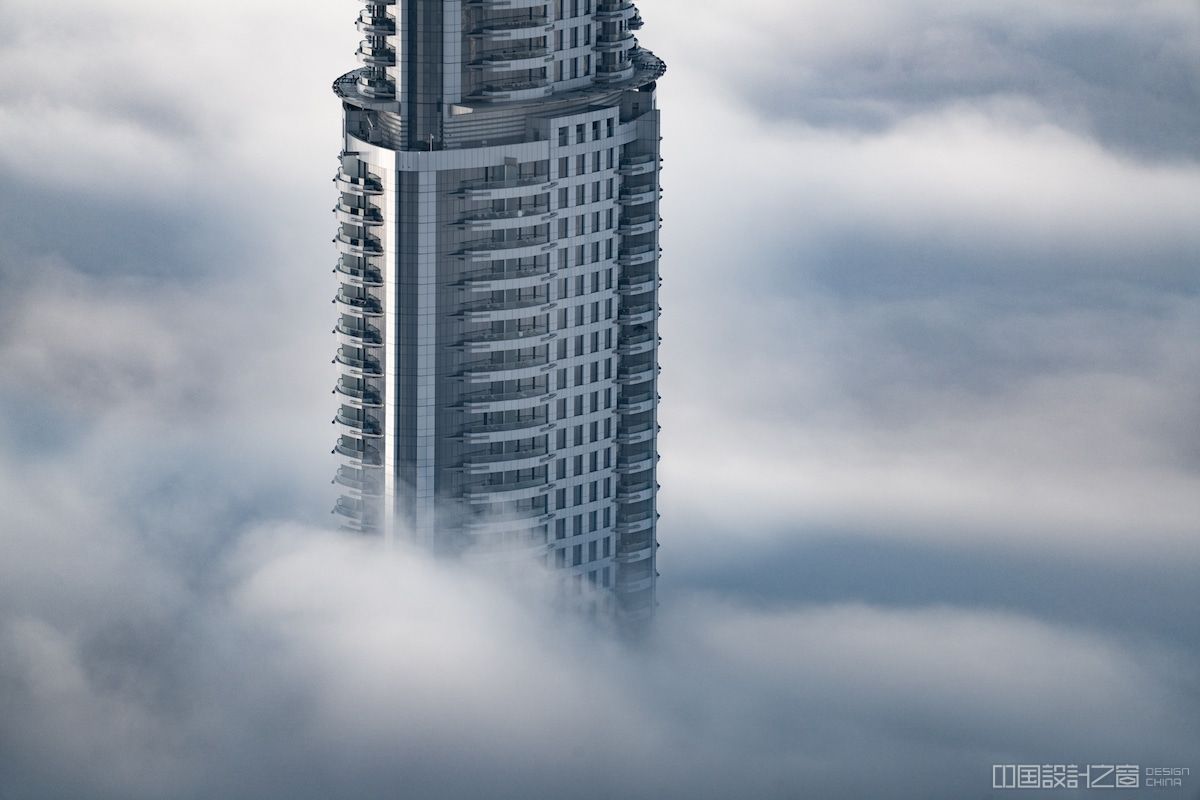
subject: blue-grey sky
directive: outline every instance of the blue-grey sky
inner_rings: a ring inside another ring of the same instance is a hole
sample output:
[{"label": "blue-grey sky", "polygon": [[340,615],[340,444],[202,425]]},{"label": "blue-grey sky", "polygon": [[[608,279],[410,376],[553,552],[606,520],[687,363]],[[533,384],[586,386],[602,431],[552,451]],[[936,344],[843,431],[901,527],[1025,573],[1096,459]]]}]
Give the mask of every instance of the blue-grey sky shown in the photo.
[{"label": "blue-grey sky", "polygon": [[332,188],[340,118],[328,84],[354,61],[353,2],[312,9],[270,0],[175,5],[134,0],[4,0],[0,15],[0,798],[664,798],[989,798],[992,763],[1132,763],[1193,768],[1192,782],[1162,798],[1200,799],[1200,5],[1188,0],[922,0],[716,4],[647,0],[640,39],[670,64],[659,91],[665,119],[660,615],[655,641],[637,651],[549,610],[538,582],[518,591],[457,567],[325,536],[329,504]]}]

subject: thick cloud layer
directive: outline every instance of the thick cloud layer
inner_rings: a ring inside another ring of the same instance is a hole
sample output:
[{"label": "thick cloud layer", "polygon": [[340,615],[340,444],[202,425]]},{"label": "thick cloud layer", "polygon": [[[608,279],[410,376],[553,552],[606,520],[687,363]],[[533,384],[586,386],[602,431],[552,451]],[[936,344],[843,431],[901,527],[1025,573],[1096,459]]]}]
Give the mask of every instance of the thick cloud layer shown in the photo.
[{"label": "thick cloud layer", "polygon": [[666,126],[661,608],[654,637],[638,646],[554,607],[540,574],[500,577],[323,532],[328,516],[330,219],[338,117],[327,83],[352,60],[352,8],[302,9],[268,0],[184,7],[125,0],[0,5],[0,769],[0,798],[633,797],[986,797],[993,762],[1124,762],[1200,769],[1199,458],[1195,420],[1200,401],[1200,142],[1196,141],[1200,11],[1188,2],[834,3],[644,3],[644,38],[672,67],[661,87]]}]

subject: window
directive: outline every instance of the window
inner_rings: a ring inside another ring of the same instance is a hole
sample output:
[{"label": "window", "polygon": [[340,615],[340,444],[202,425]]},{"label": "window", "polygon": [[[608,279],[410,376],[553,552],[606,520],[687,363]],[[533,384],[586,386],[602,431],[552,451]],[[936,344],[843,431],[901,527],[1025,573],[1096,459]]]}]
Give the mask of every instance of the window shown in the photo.
[{"label": "window", "polygon": [[[606,119],[606,133],[608,138],[614,137],[614,130],[615,126],[614,119],[610,117]],[[610,156],[610,167],[612,166],[611,162],[612,158],[612,149],[609,150]]]},{"label": "window", "polygon": [[562,509],[567,507],[566,500],[566,489],[559,489],[556,493],[556,509]]},{"label": "window", "polygon": [[566,157],[560,157],[558,160],[558,177],[563,178],[568,177],[569,169],[569,159]]},{"label": "window", "polygon": [[558,128],[558,142],[559,146],[566,146],[569,142],[569,130],[566,126]]},{"label": "window", "polygon": [[562,568],[566,566],[566,550],[560,548],[555,551],[555,559],[556,567]]},{"label": "window", "polygon": [[596,120],[591,123],[592,133],[591,133],[593,141],[600,139],[600,121]]},{"label": "window", "polygon": [[574,545],[572,549],[572,566],[580,566],[583,562],[583,546],[581,545]]},{"label": "window", "polygon": [[[566,538],[566,520],[562,518],[556,520],[555,525],[555,538],[559,540]],[[606,544],[606,549],[607,551],[607,542]]]},{"label": "window", "polygon": [[[593,562],[597,560],[598,556],[598,542],[593,540],[588,545],[588,561]],[[592,511],[590,515],[590,530],[595,530],[596,516],[596,512]]]},{"label": "window", "polygon": [[[603,557],[606,558],[610,557],[611,553],[611,537],[605,537],[603,540]],[[604,522],[606,528],[609,524],[608,513],[609,509],[605,508],[605,518]]]}]

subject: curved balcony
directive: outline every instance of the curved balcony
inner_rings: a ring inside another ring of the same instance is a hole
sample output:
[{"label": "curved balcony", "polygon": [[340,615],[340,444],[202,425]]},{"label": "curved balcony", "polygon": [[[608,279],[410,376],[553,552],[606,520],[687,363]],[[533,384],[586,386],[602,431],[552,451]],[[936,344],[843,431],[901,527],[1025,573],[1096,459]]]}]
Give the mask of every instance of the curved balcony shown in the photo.
[{"label": "curved balcony", "polygon": [[334,329],[339,342],[356,347],[378,347],[383,345],[383,340],[381,332],[373,328],[351,328],[339,323]]},{"label": "curved balcony", "polygon": [[641,154],[624,157],[619,161],[618,174],[627,177],[643,175],[653,173],[659,168],[660,158],[654,154]]},{"label": "curved balcony", "polygon": [[654,498],[657,486],[652,482],[639,484],[628,488],[623,487],[618,490],[616,499],[618,503],[627,505],[635,503],[644,502]]},{"label": "curved balcony", "polygon": [[486,85],[477,91],[474,97],[479,100],[494,102],[512,102],[533,100],[547,97],[553,94],[554,90],[553,83],[545,79],[507,84]]},{"label": "curved balcony", "polygon": [[550,282],[555,275],[542,266],[529,269],[497,273],[489,271],[476,273],[472,276],[465,278],[462,283],[463,287],[469,291],[486,292],[534,288]]},{"label": "curved balcony", "polygon": [[356,54],[362,63],[371,67],[384,68],[396,65],[396,53],[394,48],[386,45],[378,46],[369,40],[363,40],[360,44]]},{"label": "curved balcony", "polygon": [[334,362],[352,376],[365,377],[377,377],[383,374],[380,362],[373,358],[361,358],[339,352],[335,356]]},{"label": "curved balcony", "polygon": [[622,267],[629,267],[638,266],[654,262],[659,257],[659,248],[654,244],[636,246],[629,248],[623,248],[618,255],[618,264]]},{"label": "curved balcony", "polygon": [[600,22],[617,22],[632,19],[638,11],[632,2],[622,2],[620,3],[613,3],[606,6],[602,5],[597,8],[595,12],[595,19]]},{"label": "curved balcony", "polygon": [[636,31],[642,29],[644,25],[644,21],[640,15],[641,14],[635,14],[633,18],[629,20],[627,27],[631,30]]},{"label": "curved balcony", "polygon": [[487,200],[508,199],[533,196],[546,193],[557,186],[557,182],[544,175],[496,180],[483,179],[464,182],[462,192],[465,198],[475,200]]},{"label": "curved balcony", "polygon": [[345,313],[357,314],[365,316],[383,316],[383,309],[380,301],[372,297],[354,297],[339,291],[334,300],[335,304]]},{"label": "curved balcony", "polygon": [[649,293],[655,291],[661,281],[653,274],[618,281],[618,294],[625,296],[629,296]]},{"label": "curved balcony", "polygon": [[365,475],[365,471],[346,466],[340,466],[332,482],[346,488],[360,493],[364,496],[377,497],[383,494],[383,485],[379,477],[373,477]]},{"label": "curved balcony", "polygon": [[519,483],[471,486],[465,489],[462,496],[467,503],[474,504],[484,504],[514,502],[541,496],[553,490],[555,484],[549,483],[545,477]]},{"label": "curved balcony", "polygon": [[627,428],[619,428],[618,433],[615,440],[618,445],[626,445],[643,443],[653,440],[657,432],[657,426],[652,423],[643,423],[643,424]]},{"label": "curved balcony", "polygon": [[499,241],[480,241],[469,243],[462,249],[460,257],[472,263],[497,260],[516,259],[537,256],[554,247],[548,237],[537,236]]},{"label": "curved balcony", "polygon": [[357,88],[365,97],[376,100],[390,100],[395,98],[395,85],[393,81],[381,75],[364,72],[357,77]]},{"label": "curved balcony", "polygon": [[595,46],[596,51],[601,53],[612,52],[620,52],[629,50],[636,46],[637,42],[632,32],[623,31],[615,35],[608,35],[602,34],[598,36]]},{"label": "curved balcony", "polygon": [[381,425],[378,420],[366,416],[359,418],[349,417],[340,412],[334,417],[334,423],[344,429],[351,435],[366,438],[381,438],[383,434]]},{"label": "curved balcony", "polygon": [[616,382],[619,385],[626,386],[639,384],[653,381],[657,375],[659,368],[651,362],[643,367],[639,367],[628,370],[622,370],[618,372]]},{"label": "curved balcony", "polygon": [[496,42],[514,41],[544,37],[549,35],[553,30],[553,25],[546,16],[534,16],[526,18],[486,23],[477,29],[472,35],[485,41]]},{"label": "curved balcony", "polygon": [[539,69],[547,66],[553,62],[553,56],[548,48],[540,47],[531,49],[498,51],[482,54],[470,67],[491,72],[509,72]]},{"label": "curved balcony", "polygon": [[334,392],[345,404],[360,406],[366,408],[373,408],[382,407],[383,403],[382,397],[375,391],[368,389],[357,389],[346,386],[338,382],[335,387]]},{"label": "curved balcony", "polygon": [[382,255],[383,251],[380,241],[374,237],[362,238],[349,236],[343,232],[339,232],[333,241],[337,245],[339,252],[356,257],[372,257]]},{"label": "curved balcony", "polygon": [[524,319],[546,313],[557,305],[551,302],[547,302],[545,298],[530,298],[532,299],[504,302],[485,302],[468,304],[462,313],[466,321],[473,324],[499,322]]},{"label": "curved balcony", "polygon": [[[374,68],[361,67],[339,77],[332,85],[333,90],[336,95],[344,100],[364,109],[393,110],[397,107],[394,96],[378,95],[374,94],[374,87],[371,87],[371,94],[360,85],[360,79]],[[361,137],[366,137],[367,133],[363,133]]]},{"label": "curved balcony", "polygon": [[350,530],[365,531],[374,527],[377,523],[376,512],[372,505],[359,498],[340,497],[331,512],[350,521]]},{"label": "curved balcony", "polygon": [[469,231],[486,231],[512,229],[548,224],[551,220],[558,216],[557,212],[552,212],[547,209],[517,209],[508,211],[475,212],[459,221],[456,226]]},{"label": "curved balcony", "polygon": [[558,334],[542,329],[526,329],[515,331],[493,332],[487,331],[467,334],[462,344],[468,354],[479,354],[523,349],[557,340]]},{"label": "curved balcony", "polygon": [[630,459],[618,459],[615,470],[618,475],[628,475],[648,471],[653,469],[658,459],[658,455],[646,455],[645,457]]},{"label": "curved balcony", "polygon": [[618,340],[617,355],[622,356],[631,356],[651,352],[658,345],[659,337],[651,331],[636,336],[622,337]]},{"label": "curved balcony", "polygon": [[339,203],[334,209],[335,216],[339,222],[351,225],[366,226],[379,226],[385,222],[379,209],[372,207],[360,207],[350,206],[344,203]]},{"label": "curved balcony", "polygon": [[463,466],[464,473],[472,475],[514,471],[522,469],[530,469],[546,464],[555,458],[545,446],[536,448],[499,454],[492,454],[470,455],[464,457]]},{"label": "curved balcony", "polygon": [[619,202],[625,206],[634,206],[652,203],[658,201],[660,194],[658,188],[653,186],[635,188],[622,192],[619,197]]},{"label": "curved balcony", "polygon": [[538,8],[539,7],[544,8],[547,4],[548,0],[467,0],[465,5],[470,8],[479,8],[485,10],[512,10]]},{"label": "curved balcony", "polygon": [[627,219],[623,219],[618,227],[617,232],[619,235],[628,237],[647,234],[658,230],[660,222],[658,216],[653,214]]},{"label": "curved balcony", "polygon": [[357,449],[339,442],[334,448],[332,452],[337,455],[348,460],[352,465],[381,466],[382,462],[380,451],[374,448]]},{"label": "curved balcony", "polygon": [[463,525],[464,530],[475,535],[525,531],[552,517],[541,510],[532,509],[506,514],[499,519],[494,515],[490,514],[484,515],[480,520],[466,520]]},{"label": "curved balcony", "polygon": [[345,264],[343,261],[339,260],[334,269],[334,273],[339,275],[339,279],[352,285],[367,287],[378,287],[383,285],[383,279],[382,274],[379,270],[371,268],[363,268]]},{"label": "curved balcony", "polygon": [[623,580],[619,578],[616,587],[616,591],[623,593],[635,593],[644,591],[653,587],[655,579],[654,574],[643,578]]},{"label": "curved balcony", "polygon": [[618,401],[616,410],[618,414],[629,415],[644,413],[653,409],[657,400],[657,396],[652,392],[647,392],[628,397],[623,397]]},{"label": "curved balcony", "polygon": [[545,356],[537,356],[511,361],[475,365],[463,370],[462,375],[471,383],[481,383],[532,378],[540,376],[553,367],[553,363]]},{"label": "curved balcony", "polygon": [[656,547],[651,541],[630,546],[618,546],[616,553],[616,559],[618,563],[627,564],[635,563],[647,560],[653,557]]},{"label": "curved balcony", "polygon": [[[371,15],[369,11],[364,10],[356,22],[357,29],[364,34],[374,36],[392,36],[396,34],[396,24],[394,19],[385,16],[381,17]],[[378,5],[374,3],[370,5]]]},{"label": "curved balcony", "polygon": [[653,512],[644,512],[639,514],[630,515],[623,517],[619,514],[614,530],[619,535],[630,535],[652,530],[655,525],[657,515]]},{"label": "curved balcony", "polygon": [[626,60],[616,64],[599,64],[596,69],[595,76],[597,82],[602,84],[623,82],[632,79],[636,72],[635,66]]},{"label": "curved balcony", "polygon": [[339,191],[349,194],[372,195],[382,194],[383,188],[381,181],[375,176],[352,176],[340,171],[333,179]]},{"label": "curved balcony", "polygon": [[480,424],[465,426],[463,436],[465,443],[472,445],[499,443],[534,437],[549,424],[545,418],[534,418],[519,421],[486,425]]},{"label": "curved balcony", "polygon": [[622,325],[644,325],[652,322],[658,317],[659,309],[654,304],[647,306],[638,306],[622,309],[618,316],[618,323]]},{"label": "curved balcony", "polygon": [[462,405],[464,410],[470,413],[494,413],[527,410],[542,404],[553,394],[548,386],[543,388],[512,392],[498,393],[486,393],[470,396],[464,400]]}]

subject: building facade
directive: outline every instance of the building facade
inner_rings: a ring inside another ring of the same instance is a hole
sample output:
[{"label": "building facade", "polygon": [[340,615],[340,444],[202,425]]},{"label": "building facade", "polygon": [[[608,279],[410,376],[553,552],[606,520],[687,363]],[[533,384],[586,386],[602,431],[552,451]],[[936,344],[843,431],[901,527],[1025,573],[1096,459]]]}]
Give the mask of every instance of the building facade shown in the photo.
[{"label": "building facade", "polygon": [[358,20],[361,66],[333,83],[344,110],[344,144],[337,176],[336,351],[337,502],[334,510],[346,528],[388,537],[413,536],[437,550],[508,558],[522,553],[594,587],[627,616],[647,616],[654,605],[656,569],[656,477],[660,135],[654,90],[665,64],[638,45],[639,11],[624,0],[367,0]]}]

